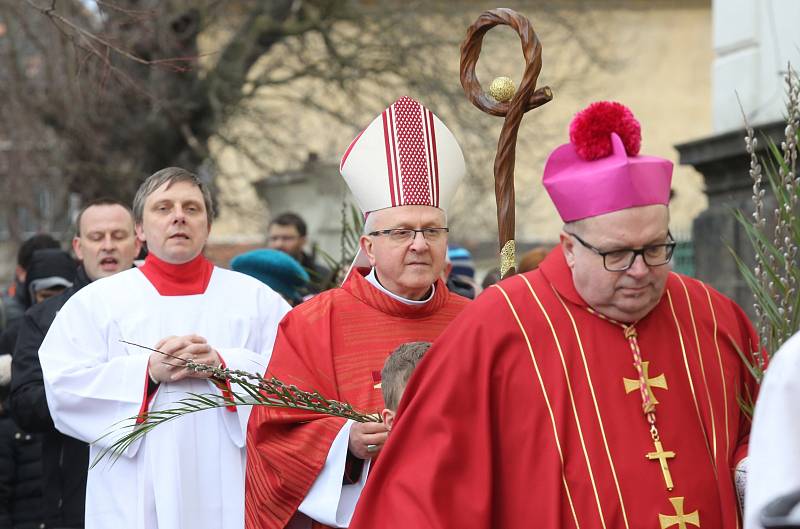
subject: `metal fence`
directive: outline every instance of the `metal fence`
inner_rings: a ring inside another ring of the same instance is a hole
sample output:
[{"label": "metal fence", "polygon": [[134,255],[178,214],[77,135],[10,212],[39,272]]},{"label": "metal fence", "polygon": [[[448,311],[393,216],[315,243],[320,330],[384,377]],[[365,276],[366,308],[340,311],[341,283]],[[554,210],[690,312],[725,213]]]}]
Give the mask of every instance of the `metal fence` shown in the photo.
[{"label": "metal fence", "polygon": [[675,239],[677,243],[673,257],[673,270],[678,273],[693,277],[695,276],[694,247],[694,243],[690,236],[676,235]]}]

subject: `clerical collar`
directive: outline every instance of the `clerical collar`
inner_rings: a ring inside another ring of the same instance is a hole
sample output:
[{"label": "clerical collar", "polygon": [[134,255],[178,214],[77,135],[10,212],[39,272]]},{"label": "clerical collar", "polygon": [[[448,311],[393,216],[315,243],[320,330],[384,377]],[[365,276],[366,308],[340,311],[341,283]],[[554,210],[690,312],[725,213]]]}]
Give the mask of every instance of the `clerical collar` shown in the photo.
[{"label": "clerical collar", "polygon": [[214,265],[201,254],[188,262],[180,264],[170,264],[158,258],[150,252],[139,269],[162,296],[180,296],[197,295],[205,293],[210,281]]},{"label": "clerical collar", "polygon": [[379,290],[392,298],[409,305],[425,305],[433,299],[435,292],[435,285],[431,285],[431,293],[425,300],[411,300],[400,296],[386,289],[379,281],[376,275],[374,267],[365,278],[369,283]]}]

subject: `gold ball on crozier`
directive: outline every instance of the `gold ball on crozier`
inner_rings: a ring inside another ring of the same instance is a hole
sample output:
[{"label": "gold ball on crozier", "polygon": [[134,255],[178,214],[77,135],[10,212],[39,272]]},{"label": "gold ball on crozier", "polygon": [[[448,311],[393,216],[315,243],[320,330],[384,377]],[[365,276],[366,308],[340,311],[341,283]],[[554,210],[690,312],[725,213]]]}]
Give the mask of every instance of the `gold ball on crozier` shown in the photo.
[{"label": "gold ball on crozier", "polygon": [[516,88],[513,80],[508,77],[497,77],[492,82],[489,89],[489,93],[497,102],[506,102],[511,100],[515,94]]}]

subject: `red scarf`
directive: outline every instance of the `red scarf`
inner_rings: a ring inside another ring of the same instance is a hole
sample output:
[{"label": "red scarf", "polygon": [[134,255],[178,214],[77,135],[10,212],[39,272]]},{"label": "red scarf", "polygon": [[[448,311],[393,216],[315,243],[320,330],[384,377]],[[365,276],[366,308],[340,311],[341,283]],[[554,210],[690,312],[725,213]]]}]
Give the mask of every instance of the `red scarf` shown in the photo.
[{"label": "red scarf", "polygon": [[150,253],[146,258],[144,263],[139,269],[162,296],[183,296],[204,294],[209,284],[214,266],[204,255],[200,254],[189,262],[178,264],[167,263]]}]

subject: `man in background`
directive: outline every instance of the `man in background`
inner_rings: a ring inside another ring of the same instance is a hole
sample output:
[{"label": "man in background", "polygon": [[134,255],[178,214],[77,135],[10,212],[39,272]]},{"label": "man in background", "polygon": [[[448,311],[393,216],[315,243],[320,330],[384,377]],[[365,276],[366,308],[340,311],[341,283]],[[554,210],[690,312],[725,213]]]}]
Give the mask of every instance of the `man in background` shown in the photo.
[{"label": "man in background", "polygon": [[76,218],[76,231],[72,241],[72,248],[80,262],[73,285],[61,294],[31,308],[24,316],[13,357],[10,411],[17,424],[28,433],[42,433],[43,515],[45,526],[71,529],[84,527],[85,494],[89,454],[88,444],[59,432],[54,426],[47,404],[38,351],[56,314],[73,294],[91,282],[131,268],[141,246],[135,235],[132,211],[127,205],[112,199],[100,199],[87,204]]},{"label": "man in background", "polygon": [[446,261],[447,262],[443,277],[449,290],[466,298],[474,299],[480,291],[478,286],[474,279],[475,270],[471,254],[467,249],[459,246],[448,246]]},{"label": "man in background", "polygon": [[[18,426],[8,412],[5,401],[8,395],[11,378],[11,359],[22,320],[15,320],[3,334],[1,339],[0,353],[0,397],[4,407],[0,413],[0,528],[37,528],[43,526],[42,499],[43,480],[42,471],[42,435],[29,433]],[[67,252],[52,247],[35,251],[26,272],[25,288],[34,308],[73,284],[76,271],[75,262]]]},{"label": "man in background", "polygon": [[289,255],[299,262],[310,276],[310,281],[307,287],[307,294],[316,294],[330,287],[331,275],[331,270],[319,263],[314,254],[307,254],[303,250],[307,242],[307,226],[302,217],[295,213],[287,212],[273,218],[268,227],[268,248],[279,250]]},{"label": "man in background", "polygon": [[27,308],[32,304],[24,287],[27,273],[33,255],[36,250],[50,248],[60,248],[59,243],[49,234],[41,233],[33,236],[23,242],[18,251],[14,282],[8,290],[0,296],[0,332],[4,331],[10,323],[21,318]]}]

